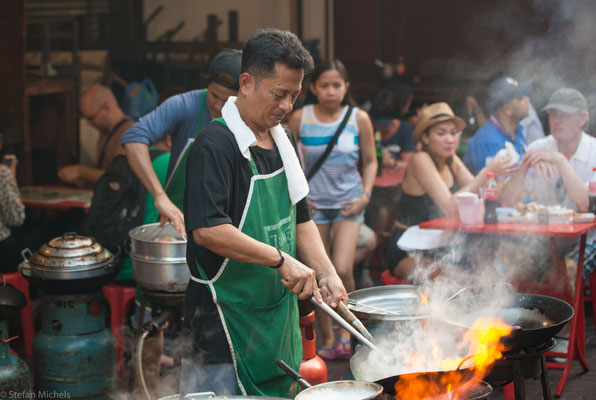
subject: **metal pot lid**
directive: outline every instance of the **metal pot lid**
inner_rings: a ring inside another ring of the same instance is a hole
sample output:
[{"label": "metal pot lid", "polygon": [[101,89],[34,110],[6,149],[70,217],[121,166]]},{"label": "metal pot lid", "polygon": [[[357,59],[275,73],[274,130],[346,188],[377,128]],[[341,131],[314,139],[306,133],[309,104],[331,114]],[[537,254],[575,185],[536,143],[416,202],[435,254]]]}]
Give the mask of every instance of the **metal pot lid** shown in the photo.
[{"label": "metal pot lid", "polygon": [[42,269],[47,268],[58,268],[65,269],[82,270],[101,267],[112,262],[114,258],[113,254],[108,250],[95,241],[92,237],[82,236],[75,233],[66,233],[63,235],[53,239],[42,247],[30,257],[29,262],[32,268]]}]

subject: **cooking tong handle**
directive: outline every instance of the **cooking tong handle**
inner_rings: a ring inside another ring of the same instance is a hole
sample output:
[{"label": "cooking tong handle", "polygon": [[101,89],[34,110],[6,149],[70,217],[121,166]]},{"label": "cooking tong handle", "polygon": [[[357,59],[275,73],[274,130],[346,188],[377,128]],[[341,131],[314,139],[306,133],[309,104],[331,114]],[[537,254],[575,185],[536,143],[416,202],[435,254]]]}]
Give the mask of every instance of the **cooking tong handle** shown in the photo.
[{"label": "cooking tong handle", "polygon": [[377,348],[372,341],[369,340],[356,329],[347,321],[343,318],[333,309],[329,305],[324,302],[318,303],[314,296],[311,296],[310,301],[317,306],[345,329],[351,333],[359,342],[373,350],[377,350]]},{"label": "cooking tong handle", "polygon": [[301,376],[299,372],[296,371],[292,368],[285,362],[282,360],[277,360],[276,363],[279,368],[280,368],[296,381],[298,382],[303,389],[307,389],[311,387],[312,385]]},{"label": "cooking tong handle", "polygon": [[353,326],[359,332],[367,339],[371,342],[375,342],[372,336],[366,328],[362,323],[349,309],[343,302],[338,302],[338,307],[337,305],[336,311],[342,318]]}]

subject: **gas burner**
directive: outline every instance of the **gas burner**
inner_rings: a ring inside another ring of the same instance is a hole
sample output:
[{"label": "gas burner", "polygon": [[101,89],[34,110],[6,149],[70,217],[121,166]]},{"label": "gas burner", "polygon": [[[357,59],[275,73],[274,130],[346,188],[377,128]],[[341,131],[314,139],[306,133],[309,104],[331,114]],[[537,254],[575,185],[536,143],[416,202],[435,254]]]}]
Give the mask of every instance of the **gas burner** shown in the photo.
[{"label": "gas burner", "polygon": [[163,305],[170,306],[183,306],[184,300],[186,293],[184,292],[175,292],[153,291],[144,291],[143,295],[148,301]]},{"label": "gas burner", "polygon": [[553,338],[552,338],[539,347],[516,351],[507,351],[503,352],[503,358],[497,362],[504,360],[507,360],[519,358],[525,358],[534,356],[539,355],[545,352],[551,350],[555,345],[557,341]]},{"label": "gas burner", "polygon": [[535,378],[540,377],[542,385],[544,399],[552,399],[548,382],[548,378],[545,358],[544,353],[554,347],[556,343],[556,339],[552,338],[549,341],[537,348],[518,351],[503,354],[503,358],[496,361],[490,373],[484,379],[495,387],[501,387],[513,382],[514,386],[516,400],[524,400],[525,396],[524,379]]}]

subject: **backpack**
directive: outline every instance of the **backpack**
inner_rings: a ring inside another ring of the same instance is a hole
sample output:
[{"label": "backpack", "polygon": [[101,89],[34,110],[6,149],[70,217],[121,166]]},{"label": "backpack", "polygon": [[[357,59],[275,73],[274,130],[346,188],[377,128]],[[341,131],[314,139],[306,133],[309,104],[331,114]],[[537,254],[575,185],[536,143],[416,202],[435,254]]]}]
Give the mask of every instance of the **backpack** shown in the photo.
[{"label": "backpack", "polygon": [[[125,155],[117,155],[108,165],[105,172],[96,183],[90,209],[84,220],[80,230],[82,234],[92,236],[97,242],[111,250],[117,246],[121,256],[128,256],[129,231],[143,223],[147,190],[131,169]],[[152,149],[150,155],[152,160],[165,152]]]}]

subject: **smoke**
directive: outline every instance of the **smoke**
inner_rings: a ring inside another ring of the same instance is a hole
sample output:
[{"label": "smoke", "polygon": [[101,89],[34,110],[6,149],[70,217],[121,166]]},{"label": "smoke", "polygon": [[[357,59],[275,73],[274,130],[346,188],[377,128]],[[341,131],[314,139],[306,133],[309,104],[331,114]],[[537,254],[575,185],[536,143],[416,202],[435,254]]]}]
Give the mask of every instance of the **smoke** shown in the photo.
[{"label": "smoke", "polygon": [[[417,284],[421,299],[428,296],[428,303],[419,305],[416,314],[429,317],[418,320],[385,322],[375,327],[372,332],[380,351],[369,352],[365,349],[355,356],[354,362],[358,367],[354,373],[356,378],[374,381],[391,376],[424,371],[440,371],[454,369],[458,366],[446,361],[468,356],[469,349],[464,340],[463,334],[477,317],[506,317],[506,308],[513,300],[514,289],[508,282],[518,281],[522,276],[527,280],[538,280],[551,270],[550,254],[547,242],[540,238],[518,236],[514,237],[485,235],[458,234],[454,236],[449,246],[434,254],[434,259],[420,255],[415,256],[417,266],[409,279]],[[454,299],[449,298],[459,292]]]}]

